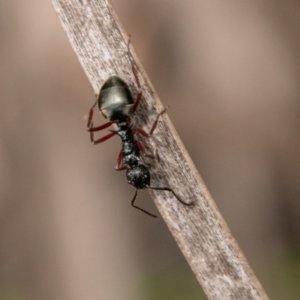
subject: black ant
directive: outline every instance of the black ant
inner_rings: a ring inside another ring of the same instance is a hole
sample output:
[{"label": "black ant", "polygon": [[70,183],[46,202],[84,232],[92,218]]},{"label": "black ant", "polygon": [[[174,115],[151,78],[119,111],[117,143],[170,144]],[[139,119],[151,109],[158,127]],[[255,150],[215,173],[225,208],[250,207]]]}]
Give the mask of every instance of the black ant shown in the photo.
[{"label": "black ant", "polygon": [[[135,101],[134,100],[127,84],[122,79],[117,76],[113,76],[107,79],[102,86],[97,100],[90,110],[87,124],[87,128],[90,133],[91,142],[95,145],[103,142],[116,135],[120,136],[122,143],[122,148],[118,156],[115,168],[117,171],[126,170],[126,177],[129,184],[133,185],[137,189],[131,203],[132,206],[153,217],[158,217],[141,208],[135,204],[138,189],[148,189],[170,191],[176,197],[178,201],[187,206],[193,204],[182,201],[170,187],[154,187],[150,185],[151,178],[148,168],[140,162],[141,153],[146,157],[154,158],[152,154],[147,154],[142,143],[138,141],[134,138],[134,134],[138,133],[146,137],[150,137],[156,128],[159,117],[166,112],[166,108],[159,113],[149,133],[140,128],[134,128],[131,124],[131,116],[136,110],[140,103],[142,96],[141,88],[136,69],[132,62],[132,69],[139,91]],[[92,122],[93,112],[96,104],[104,117],[110,121],[100,126],[94,127]],[[115,123],[119,129],[115,131],[113,130],[107,135],[97,140],[94,140],[94,132],[108,128],[108,127]]]}]

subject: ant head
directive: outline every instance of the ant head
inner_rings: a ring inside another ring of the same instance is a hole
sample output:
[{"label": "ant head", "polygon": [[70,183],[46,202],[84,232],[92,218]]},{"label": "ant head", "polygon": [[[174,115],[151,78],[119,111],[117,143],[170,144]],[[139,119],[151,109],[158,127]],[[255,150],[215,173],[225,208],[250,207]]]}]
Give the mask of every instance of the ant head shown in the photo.
[{"label": "ant head", "polygon": [[116,76],[112,76],[106,80],[102,87],[101,86],[100,92],[98,98],[98,106],[103,116],[111,121],[124,120],[128,118],[131,112],[134,102],[134,101],[128,86],[122,79]]},{"label": "ant head", "polygon": [[127,170],[126,175],[127,180],[129,184],[133,185],[135,188],[139,189],[143,189],[149,187],[150,183],[150,175],[149,171],[145,165],[139,164],[140,165],[136,165],[131,168]]}]

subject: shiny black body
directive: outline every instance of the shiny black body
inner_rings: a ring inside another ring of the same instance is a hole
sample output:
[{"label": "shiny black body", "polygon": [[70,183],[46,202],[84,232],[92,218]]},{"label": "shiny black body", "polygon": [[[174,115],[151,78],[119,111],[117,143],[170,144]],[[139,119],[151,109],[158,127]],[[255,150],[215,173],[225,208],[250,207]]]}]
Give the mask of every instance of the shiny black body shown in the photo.
[{"label": "shiny black body", "polygon": [[150,181],[151,179],[149,171],[146,166],[142,164],[138,164],[133,166],[126,171],[126,175],[128,183],[132,185],[138,189],[142,189],[146,188],[150,186]]},{"label": "shiny black body", "polygon": [[122,79],[116,76],[112,76],[107,80],[105,82],[101,88],[98,98],[98,107],[102,114],[105,118],[111,121],[120,121],[118,122],[126,121],[130,114],[133,106],[134,105],[134,101],[128,86]]},{"label": "shiny black body", "polygon": [[[137,189],[131,203],[132,206],[155,218],[156,216],[135,205],[138,189],[148,189],[170,191],[183,205],[191,205],[191,203],[186,203],[177,196],[171,188],[165,187],[155,187],[151,186],[151,177],[148,168],[140,162],[141,154],[151,158],[155,157],[145,153],[145,149],[141,142],[137,141],[134,136],[136,132],[146,137],[150,137],[155,129],[159,118],[167,109],[163,110],[157,117],[149,133],[140,128],[133,128],[131,124],[131,116],[137,108],[141,100],[142,92],[139,92],[135,101],[134,101],[128,86],[122,79],[116,76],[113,76],[106,80],[101,89],[97,101],[90,110],[87,127],[90,134],[92,143],[97,144],[105,141],[115,135],[120,136],[122,143],[122,148],[118,157],[116,166],[116,170],[126,170],[126,177],[129,184],[133,185]],[[96,104],[104,117],[110,121],[98,127],[93,127],[92,119],[93,115],[93,110]],[[111,133],[97,140],[94,140],[94,132],[102,130],[112,125],[113,124],[118,125],[118,131],[110,130]],[[135,68],[132,67],[135,78],[139,89],[141,89]]]},{"label": "shiny black body", "polygon": [[131,167],[138,164],[140,159],[140,150],[132,132],[131,126],[128,126],[126,122],[117,122],[116,124],[120,129],[116,131],[116,134],[120,136],[122,143],[122,150],[123,156],[122,161],[122,165],[125,166]]}]

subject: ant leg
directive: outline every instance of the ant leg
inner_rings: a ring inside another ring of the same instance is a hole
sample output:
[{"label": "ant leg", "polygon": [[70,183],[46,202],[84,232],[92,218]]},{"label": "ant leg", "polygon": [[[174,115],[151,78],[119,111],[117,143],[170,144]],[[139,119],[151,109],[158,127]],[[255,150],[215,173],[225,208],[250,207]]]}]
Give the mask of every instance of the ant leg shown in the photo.
[{"label": "ant leg", "polygon": [[110,121],[102,125],[95,127],[93,127],[93,121],[92,123],[94,108],[97,102],[97,100],[94,105],[91,108],[89,112],[87,126],[87,131],[91,132],[90,133],[90,139],[93,144],[97,144],[105,141],[114,135],[115,134],[110,134],[100,139],[95,141],[94,138],[94,133],[95,131],[99,131],[107,128],[116,122],[112,121]]},{"label": "ant leg", "polygon": [[116,134],[117,133],[113,132],[95,141],[94,139],[93,132],[90,132],[91,138],[91,142],[95,145],[103,142],[107,140]]},{"label": "ant leg", "polygon": [[152,135],[157,125],[159,117],[161,116],[167,111],[168,107],[165,108],[158,114],[156,119],[152,126],[151,130],[150,131],[150,136]]},{"label": "ant leg", "polygon": [[93,108],[91,108],[89,112],[87,126],[88,130],[92,125],[93,112],[94,112]]},{"label": "ant leg", "polygon": [[131,44],[130,36],[129,36],[127,44],[127,49],[129,56],[129,60],[130,58],[132,72],[134,76],[139,92],[137,96],[136,100],[132,109],[132,113],[134,113],[139,105],[142,97],[141,85],[138,76],[137,69],[133,60],[132,55],[130,49],[130,42]]},{"label": "ant leg", "polygon": [[90,126],[87,130],[90,132],[93,132],[102,130],[107,128],[116,122],[114,121],[110,121],[102,125],[95,127],[93,127],[93,123],[91,121]]},{"label": "ant leg", "polygon": [[92,121],[93,117],[94,109],[97,103],[97,100],[91,108],[88,115],[87,129],[89,132],[94,131],[99,131],[104,129],[112,125],[116,121],[110,121],[100,126],[94,127],[93,128],[93,123]]},{"label": "ant leg", "polygon": [[117,161],[115,168],[116,171],[119,171],[127,169],[127,167],[125,166],[120,165],[122,164],[123,155],[123,151],[122,148],[118,156]]},{"label": "ant leg", "polygon": [[92,107],[90,109],[88,117],[87,128],[90,128],[92,124],[92,121],[94,109],[97,103],[97,100],[96,100]]},{"label": "ant leg", "polygon": [[116,132],[112,131],[113,132],[95,141],[94,138],[94,131],[96,131],[104,129],[108,127],[113,123],[115,122],[109,122],[97,127],[93,127],[93,123],[91,121],[89,125],[91,126],[88,130],[90,133],[90,137],[91,143],[96,144],[101,143],[107,140],[116,134]]},{"label": "ant leg", "polygon": [[150,137],[153,133],[155,129],[157,126],[158,121],[160,116],[164,114],[167,111],[168,107],[164,109],[157,115],[156,119],[153,124],[149,133],[148,133],[144,130],[141,128],[133,128],[132,130],[134,133],[137,132],[144,136],[145,137]]},{"label": "ant leg", "polygon": [[[138,78],[137,71],[132,61],[131,60],[132,66],[132,71],[134,75],[137,86],[139,91],[137,96],[136,100],[132,109],[132,113],[134,113],[138,107],[140,103],[142,96],[141,86]],[[129,47],[128,48],[129,50]]]},{"label": "ant leg", "polygon": [[152,217],[157,218],[157,216],[139,207],[135,205],[135,201],[137,197],[137,193],[138,191],[137,188],[134,196],[131,202],[132,207],[133,207],[140,210],[146,214],[147,214]]},{"label": "ant leg", "polygon": [[148,154],[146,153],[144,145],[140,142],[138,141],[136,141],[136,143],[140,151],[143,155],[144,156],[150,158],[155,159],[155,156],[150,154]]},{"label": "ant leg", "polygon": [[172,189],[167,187],[153,187],[149,186],[150,189],[157,190],[169,191],[173,193],[173,194],[177,199],[178,201],[184,205],[189,206],[193,205],[193,202],[189,203],[187,203],[180,199]]},{"label": "ant leg", "polygon": [[114,121],[110,121],[100,126],[94,127],[93,129],[93,123],[92,121],[94,112],[94,108],[97,102],[97,100],[94,105],[91,108],[88,115],[87,130],[90,131],[97,131],[102,130],[108,127],[114,123],[116,122]]},{"label": "ant leg", "polygon": [[132,113],[134,113],[139,105],[142,97],[142,91],[140,91],[137,96],[136,100],[132,109]]},{"label": "ant leg", "polygon": [[[90,138],[91,142],[95,144],[94,138],[94,132],[97,131],[102,130],[112,125],[115,122],[109,122],[97,127],[93,127],[93,123],[91,121],[90,125],[91,127],[87,129],[90,133]],[[96,145],[98,143],[100,143],[112,136],[108,135],[109,137],[103,140],[103,141],[101,140],[102,141],[97,141]]]},{"label": "ant leg", "polygon": [[129,55],[129,57],[132,67],[132,71],[135,78],[136,83],[139,89],[141,88],[140,82],[137,74],[137,67],[136,69],[135,64],[132,58],[132,54],[130,48],[131,38],[130,40],[131,36],[129,35],[127,43],[127,51]]},{"label": "ant leg", "polygon": [[[100,126],[94,127],[93,126],[93,121],[92,123],[94,107],[97,102],[92,106],[92,107],[89,112],[87,126],[87,131],[91,132],[90,133],[90,139],[92,143],[96,143],[94,141],[94,136],[93,132],[98,131],[105,129],[110,126],[115,122],[111,121],[110,121]],[[99,143],[102,141],[98,142]]]}]

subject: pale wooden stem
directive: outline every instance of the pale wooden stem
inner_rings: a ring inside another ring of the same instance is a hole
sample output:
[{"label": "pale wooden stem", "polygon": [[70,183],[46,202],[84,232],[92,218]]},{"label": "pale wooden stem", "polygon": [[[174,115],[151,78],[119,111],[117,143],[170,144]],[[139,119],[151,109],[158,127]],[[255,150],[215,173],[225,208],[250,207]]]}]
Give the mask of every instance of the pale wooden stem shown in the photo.
[{"label": "pale wooden stem", "polygon": [[[150,191],[155,203],[209,299],[218,299],[222,300],[231,299],[268,299],[235,241],[176,132],[168,117],[164,115],[160,120],[154,135],[144,142],[153,149],[157,149],[160,159],[154,160],[151,168],[152,186],[170,186],[183,201],[196,203],[193,207],[187,207],[178,202],[169,192],[157,191]],[[116,74],[128,82],[132,90],[136,95],[137,89],[131,69],[130,57],[127,51],[127,36],[119,21],[113,8],[108,0],[52,0],[53,5],[72,46],[86,74],[95,93],[98,93],[101,84],[110,76]],[[143,99],[134,118],[134,122],[144,127],[152,123],[156,115],[163,107],[133,49],[132,51],[133,59],[137,66],[143,93]],[[87,101],[87,112],[94,100]]]}]

